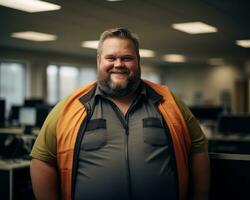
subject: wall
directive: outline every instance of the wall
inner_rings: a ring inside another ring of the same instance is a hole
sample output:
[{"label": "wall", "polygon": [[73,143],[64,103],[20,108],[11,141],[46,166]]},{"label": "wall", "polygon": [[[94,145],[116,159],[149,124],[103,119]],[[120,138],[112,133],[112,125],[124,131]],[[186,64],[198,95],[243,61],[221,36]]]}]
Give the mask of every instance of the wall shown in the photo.
[{"label": "wall", "polygon": [[248,106],[248,110],[250,113],[250,60],[249,60],[245,62],[245,66],[246,76],[245,74],[247,81],[247,97],[248,103],[247,101]]},{"label": "wall", "polygon": [[194,104],[195,98],[195,94],[202,93],[203,104],[220,105],[220,96],[223,91],[228,91],[232,97],[232,105],[235,101],[234,97],[235,95],[235,82],[243,79],[244,75],[244,71],[241,66],[231,65],[215,66],[213,67],[204,65],[202,66],[191,67],[179,66],[175,66],[165,67],[165,77],[164,83],[168,85],[172,90],[174,92],[182,98],[186,103],[190,105]]}]

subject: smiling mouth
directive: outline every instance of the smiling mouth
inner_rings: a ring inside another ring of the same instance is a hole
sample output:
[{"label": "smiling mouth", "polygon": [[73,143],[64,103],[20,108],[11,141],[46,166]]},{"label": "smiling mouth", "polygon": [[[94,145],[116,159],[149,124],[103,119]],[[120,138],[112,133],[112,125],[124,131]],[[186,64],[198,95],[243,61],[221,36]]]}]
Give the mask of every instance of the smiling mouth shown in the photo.
[{"label": "smiling mouth", "polygon": [[111,76],[112,75],[113,75],[117,77],[121,77],[128,76],[129,75],[129,71],[127,70],[114,70],[109,72]]},{"label": "smiling mouth", "polygon": [[111,73],[110,76],[117,77],[118,78],[122,77],[123,78],[128,76],[128,73],[119,73],[115,72],[117,73]]},{"label": "smiling mouth", "polygon": [[110,72],[110,74],[117,74],[120,75],[118,74],[123,75],[127,75],[129,73],[125,72]]},{"label": "smiling mouth", "polygon": [[109,71],[109,73],[114,74],[129,74],[129,70],[125,68],[120,68],[122,69],[113,69]]},{"label": "smiling mouth", "polygon": [[128,78],[129,74],[128,72],[111,72],[110,74],[110,78],[113,80],[123,80]]}]

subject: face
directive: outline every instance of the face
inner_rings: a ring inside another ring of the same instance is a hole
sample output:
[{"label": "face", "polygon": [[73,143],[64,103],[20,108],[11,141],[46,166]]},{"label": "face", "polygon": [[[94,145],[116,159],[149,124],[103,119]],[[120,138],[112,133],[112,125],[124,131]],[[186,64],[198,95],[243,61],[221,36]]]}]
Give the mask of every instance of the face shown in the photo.
[{"label": "face", "polygon": [[140,72],[139,61],[135,49],[134,45],[132,41],[128,39],[114,38],[107,38],[103,43],[101,54],[97,56],[98,74],[98,82],[101,90],[105,92],[108,95],[114,97],[120,97],[128,95],[136,90],[140,82]]}]

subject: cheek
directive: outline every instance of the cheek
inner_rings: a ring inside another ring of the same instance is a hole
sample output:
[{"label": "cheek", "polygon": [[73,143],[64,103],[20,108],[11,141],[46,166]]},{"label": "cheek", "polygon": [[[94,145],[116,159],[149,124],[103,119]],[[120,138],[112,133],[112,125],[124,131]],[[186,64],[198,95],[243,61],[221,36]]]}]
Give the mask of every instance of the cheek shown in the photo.
[{"label": "cheek", "polygon": [[138,65],[135,61],[134,63],[131,63],[127,65],[127,67],[130,71],[134,73],[134,72],[138,71],[139,66]]},{"label": "cheek", "polygon": [[106,72],[112,68],[112,63],[105,61],[101,61],[99,65],[99,70],[105,72]]},{"label": "cheek", "polygon": [[108,76],[108,73],[111,68],[109,64],[104,62],[100,62],[98,68],[98,76],[103,78]]}]

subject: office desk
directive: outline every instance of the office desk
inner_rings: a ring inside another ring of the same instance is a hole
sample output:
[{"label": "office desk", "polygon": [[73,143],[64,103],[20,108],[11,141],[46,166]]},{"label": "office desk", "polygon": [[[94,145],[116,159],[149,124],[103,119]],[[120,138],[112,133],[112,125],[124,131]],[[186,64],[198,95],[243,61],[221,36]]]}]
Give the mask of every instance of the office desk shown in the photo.
[{"label": "office desk", "polygon": [[30,200],[35,199],[33,195],[31,183],[31,180],[29,171],[30,161],[26,160],[18,159],[9,159],[7,160],[0,160],[0,196],[2,200]]},{"label": "office desk", "polygon": [[[0,133],[5,134],[16,134],[20,135],[24,134],[23,130],[25,129],[18,127],[10,127],[8,128],[0,128]],[[39,129],[37,128],[33,128],[32,131],[32,135],[38,135],[39,131]]]},{"label": "office desk", "polygon": [[239,135],[235,134],[229,135],[224,135],[219,134],[215,135],[212,135],[214,136],[208,138],[209,150],[209,152],[220,153],[242,154],[250,154],[250,135]]},{"label": "office desk", "polygon": [[0,128],[0,133],[5,134],[22,134],[23,133],[23,129],[21,128],[16,128],[12,127],[14,128]]},{"label": "office desk", "polygon": [[27,135],[22,133],[22,129],[0,129],[0,158],[5,159],[27,158],[29,157],[29,155],[34,143],[37,136],[35,135]]},{"label": "office desk", "polygon": [[243,200],[250,199],[250,192],[249,188],[250,182],[250,155],[242,154],[226,154],[210,153],[211,178],[210,185],[210,200]]},{"label": "office desk", "polygon": [[20,159],[23,158],[29,158],[29,154],[30,152],[36,137],[36,135],[29,135],[23,134],[23,128],[1,128],[0,131],[0,192],[0,200],[30,200],[34,199],[31,183],[30,173],[29,171],[30,161],[26,159]]}]

